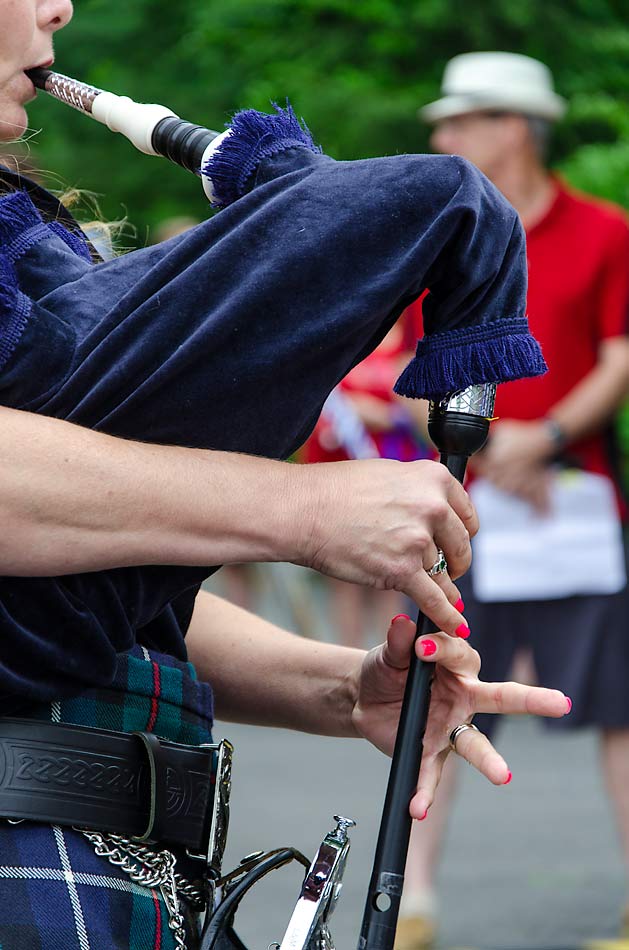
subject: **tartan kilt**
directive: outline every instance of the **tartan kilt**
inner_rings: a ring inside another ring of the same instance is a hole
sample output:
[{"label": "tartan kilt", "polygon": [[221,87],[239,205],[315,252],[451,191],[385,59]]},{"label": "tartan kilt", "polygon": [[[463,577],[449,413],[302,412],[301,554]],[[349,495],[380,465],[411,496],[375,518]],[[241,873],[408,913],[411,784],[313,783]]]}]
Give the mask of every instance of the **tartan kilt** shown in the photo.
[{"label": "tartan kilt", "polygon": [[[0,818],[0,950],[174,950],[175,944],[169,925],[169,915],[159,889],[133,883],[126,873],[96,854],[89,840],[70,828],[27,822],[12,824]],[[211,741],[212,699],[209,686],[198,681],[191,665],[137,646],[128,654],[120,656],[114,682],[106,689],[90,690],[74,698],[19,711],[19,716],[122,731],[145,730],[172,741],[196,745]],[[198,921],[181,898],[181,911],[188,925],[187,947],[194,948],[198,935]],[[200,864],[177,855],[177,870],[190,879],[199,875]]]}]

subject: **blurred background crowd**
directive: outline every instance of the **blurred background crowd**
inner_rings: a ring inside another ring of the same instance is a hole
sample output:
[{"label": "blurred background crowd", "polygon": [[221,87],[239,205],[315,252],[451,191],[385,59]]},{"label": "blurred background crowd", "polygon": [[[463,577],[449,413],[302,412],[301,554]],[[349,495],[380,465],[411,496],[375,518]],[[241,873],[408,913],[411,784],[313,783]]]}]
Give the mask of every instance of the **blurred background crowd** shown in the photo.
[{"label": "blurred background crowd", "polygon": [[[629,225],[629,7],[620,0],[496,0],[490,5],[479,0],[234,0],[214,2],[147,0],[112,6],[111,0],[83,0],[80,19],[57,43],[58,70],[136,100],[162,102],[187,119],[219,130],[235,110],[289,100],[328,154],[340,160],[403,152],[435,151],[460,154],[475,162],[517,208],[529,237],[529,318],[552,367],[546,382],[505,385],[489,445],[474,466],[474,496],[487,524],[478,537],[472,580],[461,582],[467,617],[490,679],[512,676],[564,689],[575,701],[572,723],[602,737],[600,761],[590,757],[590,746],[572,745],[572,768],[597,768],[609,794],[615,839],[618,901],[604,930],[609,942],[590,945],[629,948],[629,907],[622,865],[629,867],[629,611],[622,541],[629,488],[629,349]],[[62,107],[35,103],[30,114],[33,131],[46,108],[45,132],[28,138],[21,157],[39,168],[64,169],[60,188],[73,187],[96,194],[106,220],[129,219],[121,242],[134,247],[169,238],[209,213],[194,180],[165,162],[151,164],[120,139],[102,144],[103,131]],[[382,456],[402,460],[434,457],[427,429],[427,407],[394,397],[391,387],[414,351],[422,320],[421,301],[407,310],[375,353],[351,372],[328,401],[318,426],[295,460],[304,464]],[[393,591],[368,591],[281,565],[225,569],[211,583],[221,594],[307,635],[365,647],[377,642],[393,614],[413,610]],[[397,950],[418,950],[438,945],[445,905],[436,873],[456,778],[453,768],[443,784],[440,805],[413,839]],[[522,54],[549,66],[553,75],[526,60],[465,57],[443,71],[454,56],[496,50]],[[556,943],[547,934],[526,946],[562,947],[558,914]],[[481,924],[473,944],[499,945]],[[545,822],[542,801],[535,821]],[[583,924],[583,938],[597,935]]]}]

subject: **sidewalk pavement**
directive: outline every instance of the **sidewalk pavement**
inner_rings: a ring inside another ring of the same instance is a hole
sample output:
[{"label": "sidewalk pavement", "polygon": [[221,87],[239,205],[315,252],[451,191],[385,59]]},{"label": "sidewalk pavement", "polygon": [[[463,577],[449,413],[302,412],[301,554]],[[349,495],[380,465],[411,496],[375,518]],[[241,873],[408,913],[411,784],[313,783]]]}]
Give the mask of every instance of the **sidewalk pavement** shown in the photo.
[{"label": "sidewalk pavement", "polygon": [[[605,950],[605,944],[592,941],[615,937],[625,896],[621,858],[598,767],[596,737],[588,731],[564,737],[550,736],[532,720],[509,720],[498,738],[515,776],[510,786],[495,788],[465,766],[439,876],[441,911],[438,947],[444,950],[579,950]],[[215,735],[229,737],[235,744],[233,804],[225,867],[227,871],[249,852],[292,844],[311,857],[323,836],[334,826],[334,813],[356,818],[343,892],[331,927],[337,950],[355,950],[388,774],[388,760],[362,741],[319,738],[284,731],[218,724]],[[254,888],[239,912],[236,927],[250,950],[265,950],[274,940],[280,942],[300,889],[301,872],[293,865],[274,873]]]}]

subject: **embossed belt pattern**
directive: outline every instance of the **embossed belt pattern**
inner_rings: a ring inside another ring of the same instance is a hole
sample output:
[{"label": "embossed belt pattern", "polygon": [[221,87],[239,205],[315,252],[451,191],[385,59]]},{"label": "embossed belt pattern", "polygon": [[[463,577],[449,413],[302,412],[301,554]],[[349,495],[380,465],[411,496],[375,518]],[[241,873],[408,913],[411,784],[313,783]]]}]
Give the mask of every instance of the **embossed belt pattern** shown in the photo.
[{"label": "embossed belt pattern", "polygon": [[0,718],[0,816],[88,828],[184,846],[195,853],[206,853],[209,841],[214,794],[214,779],[219,746],[207,745],[195,747],[158,739],[154,734],[115,732],[101,729],[15,718]]}]

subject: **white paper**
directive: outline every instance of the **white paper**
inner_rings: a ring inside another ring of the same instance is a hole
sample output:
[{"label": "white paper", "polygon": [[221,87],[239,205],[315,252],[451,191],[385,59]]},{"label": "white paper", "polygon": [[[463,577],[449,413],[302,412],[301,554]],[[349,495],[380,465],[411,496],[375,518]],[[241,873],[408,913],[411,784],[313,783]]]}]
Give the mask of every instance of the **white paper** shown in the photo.
[{"label": "white paper", "polygon": [[539,514],[529,503],[498,489],[485,479],[474,481],[469,490],[478,513],[481,527],[473,542],[473,566],[472,577],[475,596],[482,602],[504,602],[526,600],[556,599],[579,594],[611,594],[620,590],[626,585],[626,575],[622,531],[613,484],[603,476],[575,470],[564,470],[553,474],[549,514]]}]

